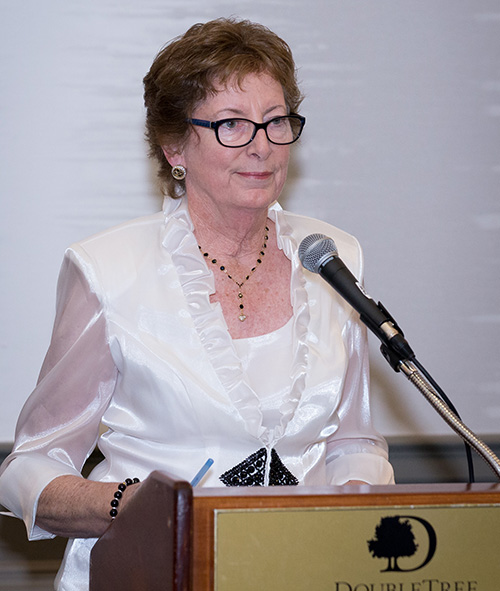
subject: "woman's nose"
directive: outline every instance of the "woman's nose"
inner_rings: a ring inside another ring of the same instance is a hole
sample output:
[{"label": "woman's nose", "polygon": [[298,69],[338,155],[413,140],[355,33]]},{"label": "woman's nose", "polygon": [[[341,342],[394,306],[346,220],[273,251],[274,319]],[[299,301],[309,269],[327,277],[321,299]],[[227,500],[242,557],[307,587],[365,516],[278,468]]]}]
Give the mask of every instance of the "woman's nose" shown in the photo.
[{"label": "woman's nose", "polygon": [[268,156],[271,150],[271,142],[268,140],[265,129],[259,129],[256,133],[255,137],[249,145],[250,151],[262,158],[264,158]]}]

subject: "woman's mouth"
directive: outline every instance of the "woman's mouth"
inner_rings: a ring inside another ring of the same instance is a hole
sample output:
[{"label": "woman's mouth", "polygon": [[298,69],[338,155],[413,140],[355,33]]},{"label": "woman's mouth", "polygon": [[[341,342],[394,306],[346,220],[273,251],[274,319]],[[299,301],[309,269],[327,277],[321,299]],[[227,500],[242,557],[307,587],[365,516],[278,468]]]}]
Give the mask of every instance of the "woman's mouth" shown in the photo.
[{"label": "woman's mouth", "polygon": [[265,180],[269,179],[272,175],[273,174],[269,171],[252,171],[244,172],[240,171],[238,174],[243,177],[248,179],[259,180]]}]

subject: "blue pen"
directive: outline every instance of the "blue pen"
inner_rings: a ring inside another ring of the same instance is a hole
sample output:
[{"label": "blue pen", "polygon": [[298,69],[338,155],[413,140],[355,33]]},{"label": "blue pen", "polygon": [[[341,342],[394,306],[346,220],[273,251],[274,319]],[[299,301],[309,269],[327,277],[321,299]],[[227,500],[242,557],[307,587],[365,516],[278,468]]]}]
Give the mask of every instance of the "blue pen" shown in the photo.
[{"label": "blue pen", "polygon": [[209,458],[202,467],[190,483],[192,487],[194,487],[198,484],[214,462],[213,458]]}]

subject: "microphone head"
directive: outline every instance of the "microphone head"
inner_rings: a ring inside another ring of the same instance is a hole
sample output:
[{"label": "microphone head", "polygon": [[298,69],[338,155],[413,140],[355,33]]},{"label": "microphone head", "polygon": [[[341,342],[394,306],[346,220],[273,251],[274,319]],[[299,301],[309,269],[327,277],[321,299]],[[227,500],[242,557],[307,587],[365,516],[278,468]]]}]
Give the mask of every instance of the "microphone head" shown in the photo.
[{"label": "microphone head", "polygon": [[311,272],[318,273],[322,265],[332,258],[338,256],[338,252],[334,240],[322,234],[316,233],[304,238],[300,244],[298,252],[300,261],[305,268]]}]

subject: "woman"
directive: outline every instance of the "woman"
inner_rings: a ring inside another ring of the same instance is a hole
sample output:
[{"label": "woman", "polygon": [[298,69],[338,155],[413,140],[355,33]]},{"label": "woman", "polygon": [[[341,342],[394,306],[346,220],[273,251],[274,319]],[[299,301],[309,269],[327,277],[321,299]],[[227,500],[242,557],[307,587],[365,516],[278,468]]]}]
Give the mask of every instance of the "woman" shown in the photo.
[{"label": "woman", "polygon": [[[385,444],[370,424],[366,335],[354,313],[318,276],[302,270],[296,247],[312,231],[333,236],[343,258],[359,278],[362,274],[362,257],[356,239],[327,224],[284,212],[276,202],[285,183],[291,144],[299,138],[305,120],[297,114],[301,99],[289,46],[263,26],[222,18],[191,29],[159,53],[144,81],[148,139],[168,192],[163,212],[118,226],[72,246],[66,254],[58,286],[58,304],[53,337],[38,383],[19,420],[14,452],[6,460],[0,482],[0,501],[25,520],[31,540],[60,534],[71,538],[59,578],[59,590],[88,588],[88,558],[91,547],[141,485],[130,480],[116,496],[118,483],[132,476],[142,480],[158,468],[190,481],[209,456],[215,461],[201,483],[206,486],[377,483],[393,482]],[[80,475],[81,467],[97,442],[105,458],[86,481]]]}]

